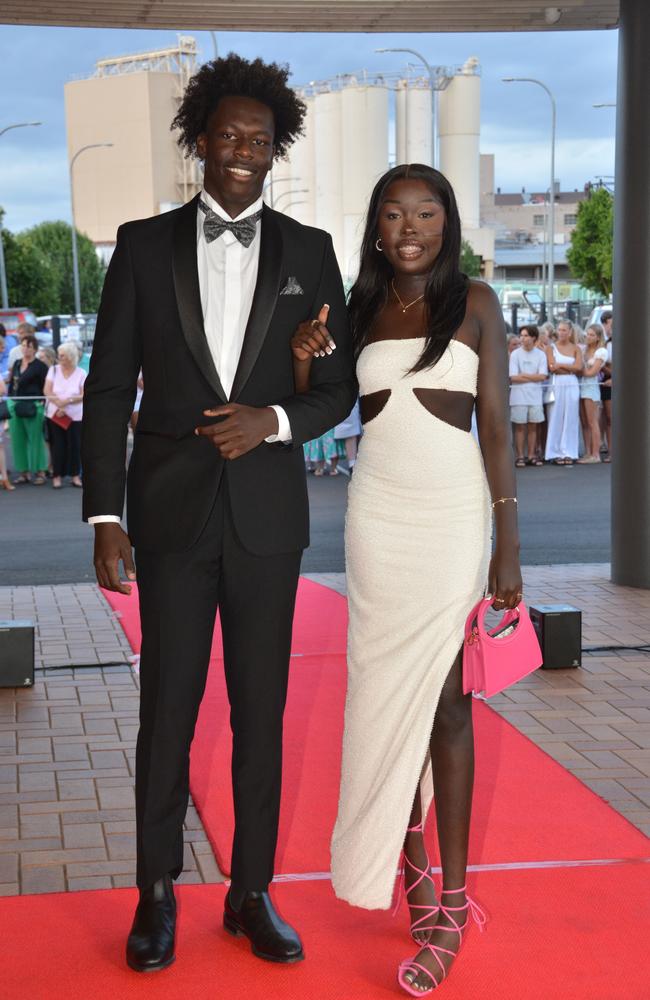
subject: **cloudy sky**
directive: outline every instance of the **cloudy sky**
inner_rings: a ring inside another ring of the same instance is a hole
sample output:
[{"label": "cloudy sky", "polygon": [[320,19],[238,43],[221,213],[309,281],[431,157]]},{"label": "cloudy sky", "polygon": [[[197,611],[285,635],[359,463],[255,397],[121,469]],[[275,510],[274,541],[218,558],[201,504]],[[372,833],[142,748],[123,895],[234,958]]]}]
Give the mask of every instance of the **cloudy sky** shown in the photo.
[{"label": "cloudy sky", "polygon": [[[556,175],[565,191],[583,187],[585,181],[614,174],[614,109],[593,109],[593,103],[615,101],[617,38],[615,31],[573,33],[557,32],[517,34],[279,34],[218,33],[219,54],[234,50],[246,57],[257,56],[291,64],[293,82],[299,84],[365,68],[371,71],[403,69],[409,56],[375,54],[376,47],[405,46],[419,50],[435,65],[457,65],[476,55],[482,64],[482,117],[481,152],[496,154],[496,183],[504,191],[544,189],[548,186],[549,101],[540,88],[529,85],[500,83],[502,76],[537,77],[554,91],[558,108],[557,155]],[[42,127],[11,130],[0,138],[0,205],[6,210],[5,225],[14,232],[47,219],[70,218],[63,89],[66,80],[92,74],[96,59],[168,46],[177,36],[168,31],[0,26],[0,129],[14,122],[41,120]],[[212,57],[214,48],[208,32],[183,32],[197,37],[203,61]]]}]

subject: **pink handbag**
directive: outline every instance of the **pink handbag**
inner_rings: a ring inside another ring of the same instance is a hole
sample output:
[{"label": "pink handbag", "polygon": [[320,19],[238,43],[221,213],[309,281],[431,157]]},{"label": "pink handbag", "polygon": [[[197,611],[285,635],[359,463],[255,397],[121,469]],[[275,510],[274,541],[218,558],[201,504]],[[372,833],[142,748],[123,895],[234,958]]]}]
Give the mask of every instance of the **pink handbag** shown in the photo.
[{"label": "pink handbag", "polygon": [[527,610],[523,602],[513,609],[506,610],[499,624],[489,631],[485,627],[485,616],[494,598],[487,597],[480,600],[470,613],[466,621],[463,651],[463,692],[485,693],[486,698],[498,693],[534,671],[541,666],[543,659],[539,643]]}]

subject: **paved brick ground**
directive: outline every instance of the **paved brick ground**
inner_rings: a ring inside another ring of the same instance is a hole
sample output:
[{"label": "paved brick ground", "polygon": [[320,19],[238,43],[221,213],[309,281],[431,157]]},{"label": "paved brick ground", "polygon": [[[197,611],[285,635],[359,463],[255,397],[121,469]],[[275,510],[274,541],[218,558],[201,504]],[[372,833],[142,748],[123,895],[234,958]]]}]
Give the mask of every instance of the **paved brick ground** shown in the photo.
[{"label": "paved brick ground", "polygon": [[[32,617],[38,622],[38,681],[31,689],[0,689],[0,895],[133,885],[135,861],[133,798],[133,761],[138,709],[137,675],[125,661],[131,653],[115,616],[94,586],[73,586],[0,588],[0,618]],[[650,654],[620,651],[585,657],[581,670],[539,671],[505,694],[491,700],[492,706],[644,832],[650,835]],[[615,587],[607,580],[607,566],[532,567],[525,570],[527,601],[570,602],[583,609],[584,645],[638,645],[650,642],[650,592]],[[196,811],[191,803],[186,820],[186,869],[183,882],[212,882],[222,879]],[[320,574],[314,579],[345,593],[344,574]],[[123,666],[74,668],[73,663],[119,662]]]},{"label": "paved brick ground", "polygon": [[[133,762],[138,710],[138,681],[130,666],[103,668],[46,670],[38,674],[34,688],[0,691],[0,895],[100,888],[134,885],[135,845]],[[184,882],[216,881],[221,878],[196,811],[191,804],[186,819],[186,846]]]},{"label": "paved brick ground", "polygon": [[117,617],[104,599],[96,585],[83,583],[71,585],[0,587],[0,620],[28,619],[36,623],[35,661],[36,668],[115,663],[124,663],[131,655],[131,650]]}]

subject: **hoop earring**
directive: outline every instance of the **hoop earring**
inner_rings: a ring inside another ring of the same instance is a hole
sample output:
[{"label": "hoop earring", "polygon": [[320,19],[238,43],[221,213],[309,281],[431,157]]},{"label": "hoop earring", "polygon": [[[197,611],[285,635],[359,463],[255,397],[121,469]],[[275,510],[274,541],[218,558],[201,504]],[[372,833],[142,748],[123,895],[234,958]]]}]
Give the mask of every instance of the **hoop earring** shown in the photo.
[{"label": "hoop earring", "polygon": [[377,251],[382,252],[384,247],[379,245],[383,242],[382,241],[380,237],[378,237],[375,243],[375,248],[376,246]]}]

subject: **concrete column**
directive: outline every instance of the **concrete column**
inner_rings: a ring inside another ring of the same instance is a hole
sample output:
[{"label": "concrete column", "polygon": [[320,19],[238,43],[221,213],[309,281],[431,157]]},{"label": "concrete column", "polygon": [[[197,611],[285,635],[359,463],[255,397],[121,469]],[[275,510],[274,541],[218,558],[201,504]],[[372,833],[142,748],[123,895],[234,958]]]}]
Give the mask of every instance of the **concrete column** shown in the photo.
[{"label": "concrete column", "polygon": [[647,0],[620,0],[619,54],[617,100],[614,266],[613,394],[612,533],[612,581],[617,584],[650,589],[650,102],[649,98],[650,6]]}]

